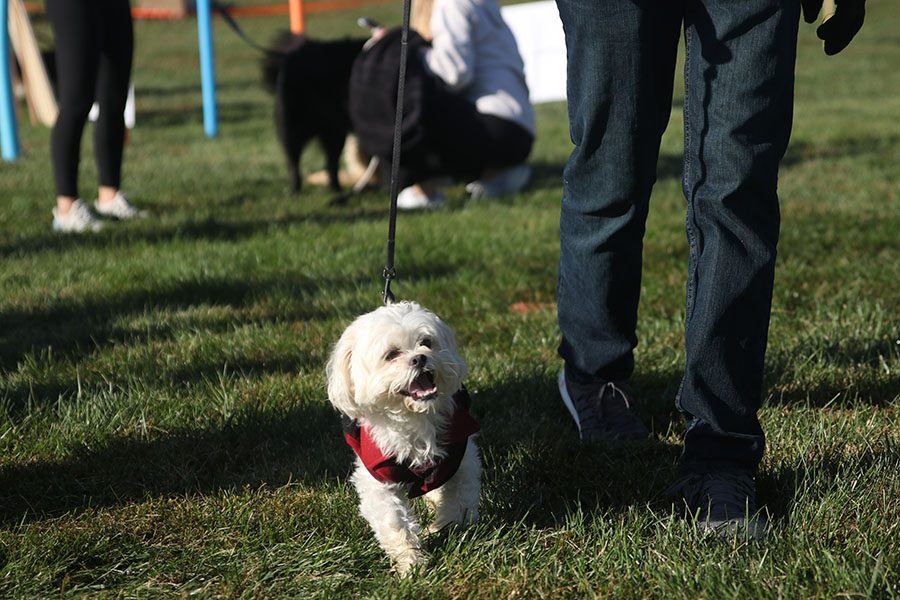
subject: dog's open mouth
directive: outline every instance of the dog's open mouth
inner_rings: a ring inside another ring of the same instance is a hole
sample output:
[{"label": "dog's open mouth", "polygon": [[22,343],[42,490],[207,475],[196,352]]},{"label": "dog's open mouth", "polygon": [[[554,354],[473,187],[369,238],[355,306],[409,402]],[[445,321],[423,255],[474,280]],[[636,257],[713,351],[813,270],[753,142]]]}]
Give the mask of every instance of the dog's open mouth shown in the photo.
[{"label": "dog's open mouth", "polygon": [[427,371],[423,371],[413,380],[405,394],[416,400],[425,400],[430,399],[437,394],[437,390],[432,372]]}]

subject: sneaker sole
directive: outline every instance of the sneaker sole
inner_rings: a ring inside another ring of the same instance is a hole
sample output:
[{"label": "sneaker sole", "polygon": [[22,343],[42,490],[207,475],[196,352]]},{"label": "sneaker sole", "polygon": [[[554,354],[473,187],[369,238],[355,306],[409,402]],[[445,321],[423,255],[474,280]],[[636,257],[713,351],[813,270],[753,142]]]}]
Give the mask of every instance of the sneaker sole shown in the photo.
[{"label": "sneaker sole", "polygon": [[557,382],[558,382],[558,388],[563,402],[570,413],[578,429],[579,435],[579,439],[581,439],[581,429],[579,417],[573,402],[568,393],[565,382],[564,367],[560,371]]},{"label": "sneaker sole", "polygon": [[69,228],[65,228],[54,223],[52,225],[52,231],[56,233],[65,234],[99,233],[102,229],[102,225],[98,226],[94,226],[78,229]]},{"label": "sneaker sole", "polygon": [[99,209],[97,203],[94,203],[93,209],[96,214],[105,219],[120,221],[129,221],[142,219],[146,217],[146,211],[139,211],[133,214],[125,216],[115,214],[111,212],[105,212]]},{"label": "sneaker sole", "polygon": [[765,536],[769,526],[768,522],[760,520],[757,513],[747,518],[740,518],[718,521],[702,521],[698,523],[699,530],[708,536],[714,537],[727,541],[735,538],[759,541],[763,540]]}]

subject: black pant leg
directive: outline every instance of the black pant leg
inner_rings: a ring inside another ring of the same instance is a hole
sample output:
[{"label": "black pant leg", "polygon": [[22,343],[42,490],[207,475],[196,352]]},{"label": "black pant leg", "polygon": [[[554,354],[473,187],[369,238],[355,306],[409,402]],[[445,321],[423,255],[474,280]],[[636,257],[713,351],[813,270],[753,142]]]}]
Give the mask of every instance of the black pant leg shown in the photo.
[{"label": "black pant leg", "polygon": [[133,56],[133,30],[130,6],[128,0],[113,0],[103,3],[101,42],[96,90],[96,98],[99,104],[100,114],[94,128],[94,150],[99,172],[99,184],[119,188],[125,135],[124,111],[127,99]]},{"label": "black pant leg", "polygon": [[94,98],[100,48],[97,13],[94,0],[47,0],[46,7],[54,35],[59,103],[59,114],[51,135],[51,156],[57,195],[78,197],[78,169],[82,132]]}]

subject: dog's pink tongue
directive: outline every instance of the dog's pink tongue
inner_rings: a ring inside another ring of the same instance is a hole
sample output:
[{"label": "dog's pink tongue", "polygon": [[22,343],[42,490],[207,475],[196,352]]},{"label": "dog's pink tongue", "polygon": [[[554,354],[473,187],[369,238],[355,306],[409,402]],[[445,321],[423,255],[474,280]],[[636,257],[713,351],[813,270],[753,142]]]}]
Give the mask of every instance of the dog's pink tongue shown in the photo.
[{"label": "dog's pink tongue", "polygon": [[428,374],[422,373],[413,381],[410,387],[410,395],[415,399],[420,399],[436,392],[436,388]]}]

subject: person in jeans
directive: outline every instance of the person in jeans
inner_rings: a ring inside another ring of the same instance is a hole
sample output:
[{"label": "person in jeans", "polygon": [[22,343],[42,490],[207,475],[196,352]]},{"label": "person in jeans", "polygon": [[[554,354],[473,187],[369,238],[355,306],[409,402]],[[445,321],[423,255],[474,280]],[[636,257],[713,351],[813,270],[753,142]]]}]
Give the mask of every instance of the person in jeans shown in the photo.
[{"label": "person in jeans", "polygon": [[56,207],[53,211],[53,230],[63,232],[97,231],[102,227],[94,212],[78,198],[78,172],[82,132],[94,100],[99,103],[100,113],[94,128],[94,150],[99,173],[98,197],[93,209],[102,216],[125,220],[138,217],[142,214],[129,203],[119,190],[123,150],[125,138],[124,110],[127,98],[133,51],[132,19],[128,0],[47,0],[46,7],[54,35],[58,84],[59,114],[51,135],[51,156],[57,196]]},{"label": "person in jeans", "polygon": [[[669,492],[681,497],[702,528],[721,534],[740,532],[759,538],[767,523],[757,509],[754,476],[766,443],[758,418],[779,231],[778,169],[790,137],[800,0],[752,0],[745,2],[638,0],[557,0],[567,43],[570,132],[575,147],[566,166],[560,224],[561,251],[558,287],[558,320],[562,335],[559,352],[565,363],[558,381],[561,395],[576,422],[582,441],[612,444],[647,437],[650,433],[634,412],[635,399],[623,382],[632,375],[641,274],[642,242],[661,138],[670,116],[678,41],[683,27],[685,39],[684,162],[683,189],[687,202],[686,228],[689,247],[685,329],[686,365],[676,403],[688,422],[678,477]],[[840,0],[834,16],[817,30],[829,55],[842,50],[862,25],[865,0]],[[815,21],[823,0],[803,1],[806,21]]]}]

